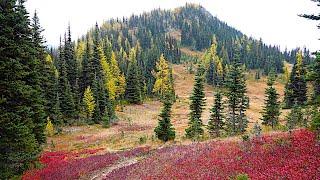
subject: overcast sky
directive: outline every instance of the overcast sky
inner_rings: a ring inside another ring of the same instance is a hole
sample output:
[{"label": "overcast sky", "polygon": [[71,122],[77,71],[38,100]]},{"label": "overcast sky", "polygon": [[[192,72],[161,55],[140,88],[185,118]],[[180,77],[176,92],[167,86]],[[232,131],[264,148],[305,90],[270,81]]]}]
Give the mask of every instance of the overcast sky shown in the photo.
[{"label": "overcast sky", "polygon": [[147,12],[155,8],[162,8],[167,9],[182,6],[187,2],[200,4],[215,16],[249,36],[252,36],[257,39],[262,38],[264,42],[271,44],[280,45],[283,50],[286,46],[288,49],[305,46],[312,50],[320,49],[320,41],[316,40],[320,37],[320,31],[316,29],[317,22],[304,19],[296,15],[307,12],[317,12],[319,11],[313,2],[309,0],[53,0],[28,0],[26,4],[28,11],[32,14],[36,9],[42,26],[45,30],[44,35],[49,45],[57,45],[59,41],[59,36],[64,33],[69,21],[71,25],[73,40],[86,33],[87,30],[94,25],[96,21],[100,24],[106,19],[132,15],[133,14],[139,14],[143,12]]}]

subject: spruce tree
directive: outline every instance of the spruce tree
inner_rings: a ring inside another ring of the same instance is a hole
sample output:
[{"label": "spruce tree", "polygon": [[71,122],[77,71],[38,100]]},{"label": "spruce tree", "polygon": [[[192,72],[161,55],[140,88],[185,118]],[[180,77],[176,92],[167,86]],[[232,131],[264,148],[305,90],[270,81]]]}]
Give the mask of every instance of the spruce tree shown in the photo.
[{"label": "spruce tree", "polygon": [[306,72],[303,61],[302,53],[300,50],[297,55],[297,59],[290,76],[290,79],[286,86],[285,93],[285,97],[284,99],[286,107],[289,108],[296,104],[300,106],[305,104],[307,100],[307,86],[305,76],[306,76]]},{"label": "spruce tree", "polygon": [[278,125],[279,121],[280,111],[280,102],[278,101],[279,95],[274,87],[273,87],[275,79],[275,72],[273,71],[272,70],[269,74],[267,83],[268,87],[265,92],[266,96],[265,102],[265,106],[262,113],[262,124],[265,125],[270,126],[273,128],[274,128]]},{"label": "spruce tree", "polygon": [[228,114],[226,122],[227,127],[231,134],[243,133],[247,126],[248,121],[245,115],[245,112],[249,105],[249,99],[246,93],[246,84],[244,72],[244,68],[240,62],[240,45],[238,44],[234,51],[234,55],[232,65],[230,65],[226,79],[226,83],[228,103]]},{"label": "spruce tree", "polygon": [[199,64],[196,76],[195,77],[195,83],[194,85],[192,94],[190,98],[191,103],[190,106],[189,120],[188,127],[185,131],[186,132],[186,136],[187,138],[198,139],[202,134],[203,136],[204,131],[202,127],[203,125],[201,118],[202,110],[203,112],[203,107],[205,104],[204,83],[204,68]]},{"label": "spruce tree", "polygon": [[19,175],[29,167],[30,163],[36,159],[40,152],[40,145],[45,141],[44,130],[45,120],[43,95],[40,84],[40,76],[42,72],[39,66],[40,61],[37,57],[36,50],[32,38],[32,31],[30,28],[30,24],[23,0],[17,1],[15,0],[1,1],[0,30],[0,55],[1,59],[0,64],[0,112],[0,166],[0,177],[4,179],[9,179],[16,175]]},{"label": "spruce tree", "polygon": [[224,128],[224,124],[225,126],[223,111],[224,109],[222,99],[222,94],[219,90],[215,95],[214,104],[211,110],[210,111],[210,118],[208,124],[208,128],[209,132],[211,135],[215,135],[216,137],[220,137],[220,133]]},{"label": "spruce tree", "polygon": [[170,140],[174,140],[175,138],[175,132],[174,128],[171,123],[170,119],[171,115],[171,111],[172,103],[171,97],[167,95],[164,99],[163,102],[163,106],[161,112],[159,116],[160,117],[158,125],[154,130],[154,131],[156,134],[157,138],[165,142]]},{"label": "spruce tree", "polygon": [[126,98],[130,104],[131,103],[137,104],[141,103],[142,99],[141,94],[141,89],[138,77],[138,67],[136,59],[136,54],[134,49],[131,49],[130,54],[129,53],[130,60],[128,68],[127,78],[126,93]]},{"label": "spruce tree", "polygon": [[64,53],[60,47],[60,60],[59,58],[60,63],[59,82],[59,89],[60,101],[60,105],[61,111],[64,117],[64,122],[66,123],[70,123],[70,120],[74,118],[75,116],[75,107],[74,100],[70,84],[68,80],[67,73],[66,63],[64,57],[63,53]]}]

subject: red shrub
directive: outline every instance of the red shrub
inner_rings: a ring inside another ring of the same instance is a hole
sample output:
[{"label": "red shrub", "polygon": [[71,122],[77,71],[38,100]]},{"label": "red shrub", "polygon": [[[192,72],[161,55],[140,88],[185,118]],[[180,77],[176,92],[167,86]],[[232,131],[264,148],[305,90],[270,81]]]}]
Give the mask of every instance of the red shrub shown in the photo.
[{"label": "red shrub", "polygon": [[24,174],[22,179],[26,180],[43,179],[57,180],[66,179],[76,179],[83,175],[85,175],[92,171],[104,168],[109,166],[117,162],[120,158],[125,157],[137,156],[144,153],[148,152],[150,148],[137,148],[132,150],[123,152],[113,153],[107,153],[103,155],[97,155],[91,156],[84,158],[77,159],[78,156],[85,155],[94,154],[103,149],[85,150],[78,152],[44,152],[40,158],[40,162],[41,162],[46,166],[42,169],[36,170],[32,170],[28,171]]},{"label": "red shrub", "polygon": [[246,173],[252,179],[320,179],[320,147],[315,140],[315,136],[312,132],[305,130],[297,130],[290,136],[286,133],[281,133],[274,135],[265,136],[260,139],[255,139],[250,142],[245,144],[237,142],[216,142],[195,144],[187,146],[179,146],[161,149],[150,157],[136,164],[122,168],[109,174],[105,179],[122,179],[126,176],[135,179],[227,179],[235,176],[241,173]]}]

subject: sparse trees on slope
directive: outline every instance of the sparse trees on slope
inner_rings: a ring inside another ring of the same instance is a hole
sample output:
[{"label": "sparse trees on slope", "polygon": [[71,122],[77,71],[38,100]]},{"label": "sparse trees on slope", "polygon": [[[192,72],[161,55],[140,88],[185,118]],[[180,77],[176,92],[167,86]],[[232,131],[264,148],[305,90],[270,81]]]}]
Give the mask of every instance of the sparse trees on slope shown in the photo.
[{"label": "sparse trees on slope", "polygon": [[154,131],[156,134],[157,138],[165,142],[170,140],[174,140],[175,138],[175,131],[172,125],[170,120],[171,116],[171,113],[172,101],[170,97],[171,96],[166,96],[163,101],[163,106],[161,112],[159,116],[160,117],[158,125],[154,130]]},{"label": "sparse trees on slope", "polygon": [[191,103],[190,106],[189,120],[188,127],[185,131],[186,133],[186,137],[189,138],[196,139],[203,135],[204,131],[202,127],[203,125],[201,118],[202,110],[203,112],[203,107],[205,104],[204,83],[204,68],[200,65],[199,64],[195,80],[195,82],[192,94],[190,98]]},{"label": "sparse trees on slope", "polygon": [[222,97],[222,93],[219,91],[215,93],[214,104],[211,110],[210,111],[210,118],[208,124],[208,128],[209,132],[211,135],[215,135],[217,137],[221,136],[220,135],[221,130],[223,130],[225,125],[223,112],[224,108]]},{"label": "sparse trees on slope", "polygon": [[265,102],[265,106],[262,113],[262,124],[265,125],[272,126],[270,127],[275,128],[278,124],[280,112],[280,102],[278,101],[278,97],[279,95],[274,87],[273,87],[275,79],[275,72],[273,71],[272,70],[269,74],[267,83],[268,87],[265,92],[266,96]]}]

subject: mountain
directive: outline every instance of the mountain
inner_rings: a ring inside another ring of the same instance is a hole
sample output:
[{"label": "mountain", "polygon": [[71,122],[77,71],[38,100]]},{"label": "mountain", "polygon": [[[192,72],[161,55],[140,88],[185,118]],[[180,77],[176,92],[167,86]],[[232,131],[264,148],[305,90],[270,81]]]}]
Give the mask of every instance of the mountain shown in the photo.
[{"label": "mountain", "polygon": [[[150,12],[139,15],[133,15],[129,18],[115,19],[111,19],[103,23],[100,28],[100,33],[102,40],[111,42],[113,51],[123,51],[128,52],[130,48],[135,46],[139,43],[143,52],[150,51],[154,46],[158,47],[154,54],[144,53],[147,59],[141,64],[144,69],[149,69],[149,64],[154,64],[154,62],[149,62],[151,58],[159,57],[160,53],[164,53],[165,57],[174,63],[179,63],[181,55],[180,48],[187,47],[193,50],[203,51],[210,46],[213,36],[215,36],[218,44],[217,50],[219,56],[223,58],[225,63],[229,63],[233,56],[233,52],[236,42],[240,42],[241,46],[241,61],[250,69],[263,69],[266,74],[273,68],[278,72],[281,72],[283,67],[283,61],[286,60],[290,62],[294,62],[296,53],[298,49],[282,53],[280,47],[268,45],[259,40],[247,36],[238,30],[227,25],[227,23],[220,21],[217,17],[213,17],[206,9],[201,6],[187,3],[184,7],[180,7],[173,10],[165,10],[157,9]],[[87,35],[92,35],[93,29]],[[82,39],[84,41],[86,39],[84,35]]]}]

